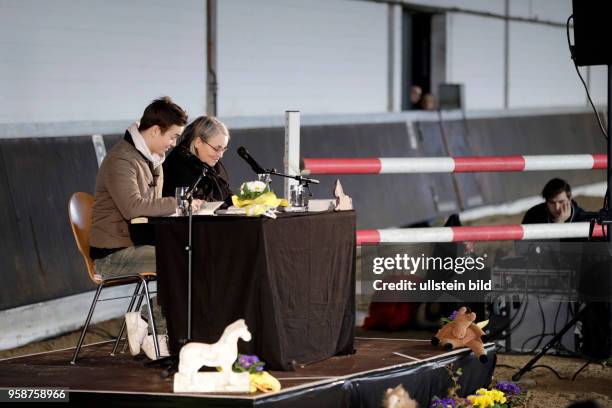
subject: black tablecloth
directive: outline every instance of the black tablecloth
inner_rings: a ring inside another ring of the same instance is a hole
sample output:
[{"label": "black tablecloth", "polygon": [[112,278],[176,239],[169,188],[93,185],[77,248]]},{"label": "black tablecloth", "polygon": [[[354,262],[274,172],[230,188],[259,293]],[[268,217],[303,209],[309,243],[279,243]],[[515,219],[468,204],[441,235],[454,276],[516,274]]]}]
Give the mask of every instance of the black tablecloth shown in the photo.
[{"label": "black tablecloth", "polygon": [[[249,343],[239,340],[239,352],[246,354],[255,354],[265,361],[267,369],[290,370],[295,362],[304,363],[321,360],[337,354],[347,354],[353,351],[355,316],[355,247],[356,219],[354,211],[347,212],[311,214],[285,214],[276,219],[221,216],[193,218],[193,301],[192,340],[209,343],[217,342],[227,324],[243,317],[254,337]],[[185,250],[188,233],[187,217],[151,219],[155,229],[158,283],[158,300],[167,319],[171,353],[176,353],[180,347],[178,342],[187,336],[187,254]]]}]

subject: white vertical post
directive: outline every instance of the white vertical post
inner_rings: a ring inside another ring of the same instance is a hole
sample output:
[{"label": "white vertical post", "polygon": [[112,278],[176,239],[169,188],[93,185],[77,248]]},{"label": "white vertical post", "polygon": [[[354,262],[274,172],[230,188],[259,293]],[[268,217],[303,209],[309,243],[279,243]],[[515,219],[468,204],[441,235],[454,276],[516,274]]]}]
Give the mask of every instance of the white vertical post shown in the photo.
[{"label": "white vertical post", "polygon": [[95,134],[93,135],[92,136],[92,140],[97,161],[98,165],[99,168],[106,154],[106,149],[103,138],[103,135],[99,134]]},{"label": "white vertical post", "polygon": [[[285,111],[285,140],[284,159],[283,161],[285,174],[298,175],[300,172],[300,111]],[[284,195],[285,199],[289,200],[290,185],[297,184],[296,180],[285,178],[284,185]]]}]

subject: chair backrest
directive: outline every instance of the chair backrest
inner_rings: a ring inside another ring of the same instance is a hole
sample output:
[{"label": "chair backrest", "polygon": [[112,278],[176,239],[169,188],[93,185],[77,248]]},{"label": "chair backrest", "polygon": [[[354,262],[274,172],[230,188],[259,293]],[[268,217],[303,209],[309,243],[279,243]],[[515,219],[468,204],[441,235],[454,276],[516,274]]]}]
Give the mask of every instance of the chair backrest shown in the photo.
[{"label": "chair backrest", "polygon": [[84,259],[90,279],[97,284],[100,282],[100,278],[95,272],[93,262],[89,255],[90,243],[89,245],[92,221],[92,210],[94,198],[91,194],[82,192],[76,192],[71,197],[69,201],[69,218],[72,230],[78,249]]}]

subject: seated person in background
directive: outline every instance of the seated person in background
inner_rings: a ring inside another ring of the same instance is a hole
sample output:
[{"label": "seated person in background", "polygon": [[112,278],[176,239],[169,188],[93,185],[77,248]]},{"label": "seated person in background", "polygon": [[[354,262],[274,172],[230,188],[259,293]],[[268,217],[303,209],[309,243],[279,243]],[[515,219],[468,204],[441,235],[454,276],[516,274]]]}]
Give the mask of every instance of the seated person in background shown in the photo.
[{"label": "seated person in background", "polygon": [[436,109],[436,104],[434,96],[430,93],[427,93],[423,95],[423,96],[420,103],[421,105],[421,109],[430,111]]},{"label": "seated person in background", "polygon": [[207,175],[198,183],[193,197],[207,201],[224,201],[227,205],[231,205],[232,192],[229,186],[227,171],[220,160],[227,149],[230,137],[226,126],[220,121],[214,117],[203,117],[196,119],[186,127],[179,145],[169,154],[167,160],[163,163],[165,178],[163,196],[174,196],[176,187],[189,187],[193,185],[205,169]]},{"label": "seated person in background", "polygon": [[[123,139],[113,146],[102,162],[96,180],[95,196],[92,212],[92,226],[90,240],[90,255],[94,262],[94,270],[103,278],[108,278],[156,271],[155,247],[151,245],[135,245],[129,233],[128,226],[130,219],[142,216],[164,216],[173,214],[176,209],[176,199],[172,198],[162,198],[163,175],[162,166],[166,151],[176,144],[176,139],[180,136],[187,121],[187,113],[167,97],[154,100],[145,110],[139,124],[134,122],[126,131]],[[130,349],[133,355],[140,353],[141,344],[149,357],[155,358],[152,335],[147,337],[147,324],[137,312],[127,314],[126,319]],[[165,322],[157,302],[153,302],[158,332],[166,333]],[[165,337],[160,336],[160,350],[166,350]],[[201,201],[196,201],[193,206],[199,207]]]},{"label": "seated person in background", "polygon": [[541,192],[545,202],[537,205],[529,209],[522,220],[522,224],[579,222],[585,220],[586,212],[572,199],[571,188],[569,184],[564,180],[557,178],[548,181]]}]

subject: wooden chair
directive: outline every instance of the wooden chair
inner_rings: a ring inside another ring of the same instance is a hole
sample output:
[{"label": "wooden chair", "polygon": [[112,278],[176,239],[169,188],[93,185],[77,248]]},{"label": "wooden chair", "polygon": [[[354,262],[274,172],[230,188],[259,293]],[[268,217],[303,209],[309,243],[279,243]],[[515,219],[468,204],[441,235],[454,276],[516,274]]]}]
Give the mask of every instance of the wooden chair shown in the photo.
[{"label": "wooden chair", "polygon": [[[90,246],[89,242],[92,222],[92,209],[94,198],[91,194],[76,191],[69,200],[69,219],[79,252],[83,256],[90,279],[98,287],[90,308],[75,351],[71,363],[75,364],[84,340],[85,335],[98,301],[112,300],[117,298],[99,299],[102,289],[108,287],[132,284],[137,283],[127,311],[131,312],[136,301],[135,310],[139,310],[143,296],[148,306],[149,319],[152,323],[152,332],[156,357],[159,358],[159,349],[148,287],[148,282],[156,280],[156,272],[147,272],[104,279],[95,272],[93,262],[89,255]],[[114,355],[125,330],[125,319],[117,338],[111,355]]]}]

